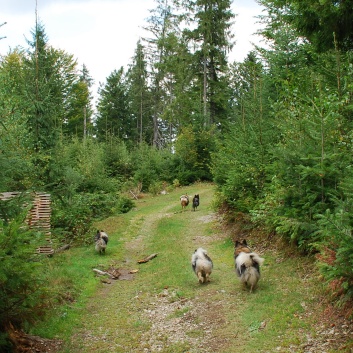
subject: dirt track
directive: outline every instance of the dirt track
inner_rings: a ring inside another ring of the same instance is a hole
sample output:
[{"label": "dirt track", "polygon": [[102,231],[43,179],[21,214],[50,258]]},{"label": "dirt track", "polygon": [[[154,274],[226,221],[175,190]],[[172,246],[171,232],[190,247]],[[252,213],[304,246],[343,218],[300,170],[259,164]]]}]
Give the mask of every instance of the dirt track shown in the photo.
[{"label": "dirt track", "polygon": [[[219,217],[213,211],[211,207],[213,188],[209,185],[197,191],[201,194],[201,205],[198,211],[180,211],[175,196],[161,196],[149,201],[141,200],[133,214],[128,227],[119,239],[119,244],[125,247],[124,258],[114,260],[114,267],[139,270],[128,280],[114,281],[102,285],[96,296],[90,300],[82,316],[82,326],[78,328],[63,352],[118,352],[127,353],[182,352],[195,353],[312,352],[352,352],[347,339],[353,337],[352,326],[330,307],[324,308],[327,304],[315,289],[317,274],[312,268],[310,260],[304,262],[283,252],[271,241],[264,242],[251,232],[238,234],[241,228],[225,229]],[[266,258],[258,290],[253,295],[243,291],[234,273],[232,248],[229,238],[248,236],[250,244]],[[148,254],[148,245],[158,232],[161,224],[183,225],[179,233],[165,234],[165,244],[159,244],[160,250],[175,246],[173,253],[180,259],[180,272],[185,281],[181,282],[174,278],[164,279],[159,272],[168,259],[161,250],[155,259],[138,267],[136,260]],[[190,259],[193,250],[199,246],[207,248],[215,263],[210,284],[200,286],[191,270]],[[151,203],[155,203],[150,212],[146,210]],[[253,312],[253,322],[247,318]],[[296,281],[302,288],[291,285]],[[280,304],[281,300],[290,304]]]}]

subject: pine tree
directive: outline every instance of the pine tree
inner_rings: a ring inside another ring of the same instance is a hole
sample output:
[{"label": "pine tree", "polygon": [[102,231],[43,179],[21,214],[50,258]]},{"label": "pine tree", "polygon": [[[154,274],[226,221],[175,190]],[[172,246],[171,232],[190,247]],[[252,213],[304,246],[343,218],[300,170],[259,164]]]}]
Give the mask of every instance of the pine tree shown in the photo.
[{"label": "pine tree", "polygon": [[153,125],[153,138],[152,145],[161,149],[165,144],[165,137],[164,133],[168,128],[166,123],[163,118],[164,111],[169,102],[166,90],[166,82],[168,82],[168,74],[165,70],[164,64],[168,56],[167,51],[167,46],[168,36],[178,31],[179,20],[175,13],[174,0],[156,0],[157,4],[156,8],[151,11],[151,15],[148,19],[148,25],[145,29],[150,33],[150,37],[145,39],[148,44],[146,48],[150,66],[150,71],[152,102],[151,110]]},{"label": "pine tree", "polygon": [[77,75],[69,90],[66,98],[67,102],[66,116],[63,122],[63,131],[66,136],[77,136],[86,139],[90,132],[92,136],[93,124],[91,118],[92,118],[93,112],[91,105],[92,96],[90,90],[93,84],[93,80],[88,71],[87,67],[83,65],[80,71],[80,76]]},{"label": "pine tree", "polygon": [[326,1],[314,0],[310,1],[294,0],[259,0],[259,3],[267,8],[268,12],[273,16],[272,27],[281,27],[285,23],[292,25],[297,31],[300,36],[303,36],[310,41],[318,52],[323,52],[337,47],[341,50],[347,51],[353,49],[353,29],[352,25],[353,19],[352,5],[350,1],[338,0],[340,1]]},{"label": "pine tree", "polygon": [[127,74],[128,92],[128,97],[130,104],[131,113],[136,117],[136,136],[138,136],[138,140],[136,142],[142,143],[144,141],[148,143],[152,143],[153,130],[150,107],[151,105],[151,96],[149,91],[148,82],[147,62],[145,56],[144,47],[139,39],[135,52],[132,63]]},{"label": "pine tree", "polygon": [[184,34],[195,42],[196,49],[194,54],[198,80],[202,94],[204,125],[209,126],[214,123],[218,125],[224,124],[226,120],[228,112],[228,102],[230,97],[230,93],[227,88],[228,84],[225,74],[227,70],[227,55],[232,47],[231,21],[234,16],[230,9],[231,1],[227,0],[198,0],[187,3],[194,14],[194,20],[197,28],[193,30],[185,30]]},{"label": "pine tree", "polygon": [[123,140],[132,142],[136,140],[137,136],[136,125],[136,118],[130,114],[127,97],[127,86],[124,73],[124,69],[120,67],[119,71],[115,70],[108,76],[106,84],[100,86],[98,91],[99,95],[97,107],[97,111],[96,126],[98,139],[102,141],[109,141],[111,137],[116,137]]},{"label": "pine tree", "polygon": [[90,91],[93,85],[94,81],[89,72],[89,71],[84,63],[82,67],[80,75],[80,83],[86,86],[86,98],[83,103],[83,138],[85,139],[89,133],[90,129],[92,133],[92,122],[91,117],[92,119],[93,112],[91,104],[92,95]]},{"label": "pine tree", "polygon": [[57,111],[58,106],[54,104],[61,100],[62,92],[59,92],[60,87],[56,86],[56,78],[54,68],[56,58],[56,54],[50,49],[44,27],[41,23],[36,23],[32,42],[29,42],[30,48],[29,57],[25,62],[25,68],[26,82],[28,83],[27,98],[29,103],[28,110],[28,127],[32,138],[34,151],[38,153],[49,150],[55,147],[59,139],[60,123]]}]

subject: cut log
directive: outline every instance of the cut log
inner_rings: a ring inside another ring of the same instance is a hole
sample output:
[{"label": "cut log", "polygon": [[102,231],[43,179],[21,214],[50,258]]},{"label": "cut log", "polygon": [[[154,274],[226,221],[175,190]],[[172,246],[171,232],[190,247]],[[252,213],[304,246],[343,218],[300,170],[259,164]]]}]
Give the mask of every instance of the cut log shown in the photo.
[{"label": "cut log", "polygon": [[153,254],[152,254],[148,256],[143,259],[139,260],[138,263],[145,263],[156,257],[157,257],[157,255],[159,254],[155,253]]}]

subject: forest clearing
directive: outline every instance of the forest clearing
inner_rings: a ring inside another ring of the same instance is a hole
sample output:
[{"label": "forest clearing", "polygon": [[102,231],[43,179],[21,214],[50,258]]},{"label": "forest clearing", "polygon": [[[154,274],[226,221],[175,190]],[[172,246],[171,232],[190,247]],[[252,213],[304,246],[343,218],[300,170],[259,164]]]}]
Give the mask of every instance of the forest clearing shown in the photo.
[{"label": "forest clearing", "polygon": [[[221,216],[213,211],[214,185],[199,183],[162,195],[152,197],[147,195],[136,202],[136,208],[127,214],[109,218],[100,222],[97,227],[108,231],[109,239],[105,255],[96,254],[93,244],[84,249],[73,249],[59,256],[64,257],[59,261],[72,262],[79,257],[90,257],[90,267],[81,268],[82,275],[95,278],[95,287],[89,296],[62,308],[41,328],[37,328],[37,332],[43,332],[51,326],[58,339],[63,340],[60,353],[97,352],[157,352],[224,353],[247,352],[351,352],[353,335],[351,324],[329,303],[313,259],[300,256],[295,249],[284,247],[276,237],[245,229],[236,223],[230,228],[223,225]],[[257,289],[252,293],[243,289],[235,274],[233,254],[234,250],[233,239],[246,237],[248,244],[266,260],[261,269],[262,276]],[[214,264],[209,283],[200,284],[191,267],[191,256],[195,249],[200,246],[206,249]],[[183,212],[179,200],[180,193],[199,193],[201,206],[194,212],[191,205]],[[104,270],[115,268],[121,273],[121,278],[117,279],[96,275],[91,268]],[[153,253],[158,255],[146,263],[138,263],[139,260]]]}]

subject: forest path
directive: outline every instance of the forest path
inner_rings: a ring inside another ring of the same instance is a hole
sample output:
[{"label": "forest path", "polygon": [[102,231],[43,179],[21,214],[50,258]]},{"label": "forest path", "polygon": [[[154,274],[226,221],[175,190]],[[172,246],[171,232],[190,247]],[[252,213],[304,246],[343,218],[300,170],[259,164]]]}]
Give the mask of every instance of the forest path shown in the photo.
[{"label": "forest path", "polygon": [[[90,299],[82,312],[81,324],[75,329],[71,342],[67,343],[62,352],[174,353],[187,353],[320,352],[352,352],[342,340],[352,335],[351,329],[332,317],[325,321],[325,309],[312,261],[283,253],[269,242],[265,244],[254,236],[249,236],[250,245],[265,258],[258,289],[252,294],[242,289],[234,271],[233,248],[232,240],[237,234],[230,234],[222,228],[221,221],[211,208],[215,188],[210,184],[197,184],[170,192],[166,195],[147,197],[136,202],[137,208],[125,216],[125,222],[115,222],[116,217],[101,222],[102,229],[109,229],[110,239],[105,260],[109,259],[110,265],[125,273],[139,271],[126,276],[127,280],[119,280],[103,283],[94,297]],[[200,246],[206,249],[214,262],[214,267],[210,283],[201,286],[191,268],[191,256],[194,250]],[[192,197],[196,193],[200,194],[200,206],[195,213],[190,205],[182,212],[178,196],[186,192]],[[143,265],[136,262],[153,253],[158,256]]]}]

